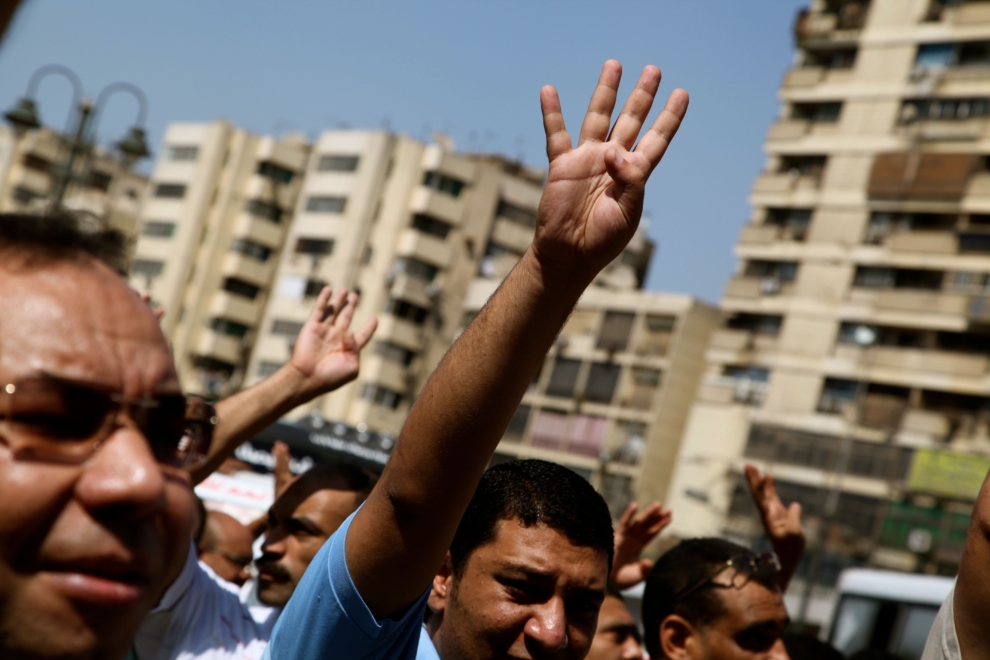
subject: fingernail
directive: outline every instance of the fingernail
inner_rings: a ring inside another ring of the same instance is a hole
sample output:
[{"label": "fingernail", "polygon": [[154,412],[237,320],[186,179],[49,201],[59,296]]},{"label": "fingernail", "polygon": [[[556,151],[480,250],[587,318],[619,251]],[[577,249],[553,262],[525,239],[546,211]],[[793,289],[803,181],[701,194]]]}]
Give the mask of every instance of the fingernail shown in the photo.
[{"label": "fingernail", "polygon": [[619,166],[624,162],[624,159],[622,155],[617,150],[615,153],[615,158],[614,160],[616,165]]}]

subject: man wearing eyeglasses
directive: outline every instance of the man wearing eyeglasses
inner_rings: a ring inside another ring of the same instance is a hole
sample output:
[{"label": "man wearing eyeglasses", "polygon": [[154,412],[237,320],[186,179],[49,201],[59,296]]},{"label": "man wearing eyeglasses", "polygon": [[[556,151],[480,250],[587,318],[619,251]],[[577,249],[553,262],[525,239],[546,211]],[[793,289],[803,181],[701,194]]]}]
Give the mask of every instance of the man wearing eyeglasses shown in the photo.
[{"label": "man wearing eyeglasses", "polygon": [[751,494],[774,552],[758,555],[743,546],[718,538],[688,539],[660,557],[647,579],[642,610],[646,646],[653,660],[787,660],[789,656],[781,637],[789,622],[783,599],[783,594],[804,552],[805,544],[800,505],[794,502],[786,508],[778,496],[772,476],[761,474],[755,466],[746,465],[746,475]]},{"label": "man wearing eyeglasses", "polygon": [[247,569],[253,558],[252,548],[254,539],[249,529],[231,516],[219,511],[209,511],[206,516],[205,527],[201,538],[197,544],[198,558],[201,563],[209,567],[218,578],[238,586],[242,585],[250,578]]}]

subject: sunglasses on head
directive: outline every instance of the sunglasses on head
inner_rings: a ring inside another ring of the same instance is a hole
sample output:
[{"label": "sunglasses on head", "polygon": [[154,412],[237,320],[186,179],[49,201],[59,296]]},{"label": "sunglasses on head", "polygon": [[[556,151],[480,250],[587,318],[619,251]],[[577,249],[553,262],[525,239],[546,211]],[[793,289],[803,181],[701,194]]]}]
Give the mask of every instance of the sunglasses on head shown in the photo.
[{"label": "sunglasses on head", "polygon": [[[779,559],[775,553],[769,552],[760,555],[746,554],[736,556],[721,564],[703,580],[684,590],[674,600],[675,605],[705,587],[710,585],[728,588],[742,589],[753,577],[768,578],[775,578],[781,569]],[[715,578],[728,569],[732,570],[728,582],[714,582]]]},{"label": "sunglasses on head", "polygon": [[169,394],[132,398],[95,386],[49,376],[33,376],[0,386],[0,440],[10,446],[16,458],[75,463],[83,462],[93,455],[120,425],[119,420],[122,412],[145,437],[156,460],[165,465],[187,467],[203,460],[209,449],[217,419],[214,407],[199,397]]}]

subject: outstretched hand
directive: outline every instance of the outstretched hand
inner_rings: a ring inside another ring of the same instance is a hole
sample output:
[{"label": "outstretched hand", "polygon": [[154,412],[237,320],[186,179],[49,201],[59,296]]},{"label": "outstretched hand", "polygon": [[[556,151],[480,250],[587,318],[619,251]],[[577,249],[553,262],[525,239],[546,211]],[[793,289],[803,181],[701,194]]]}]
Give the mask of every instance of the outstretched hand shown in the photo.
[{"label": "outstretched hand", "polygon": [[648,544],[653,541],[672,520],[672,512],[668,509],[664,509],[659,502],[654,502],[637,517],[638,504],[634,502],[629,505],[619,521],[614,534],[615,550],[610,580],[621,589],[628,589],[644,580],[653,566],[653,561],[639,557]]},{"label": "outstretched hand", "polygon": [[325,286],[318,297],[312,313],[298,336],[289,365],[302,377],[302,389],[307,399],[320,395],[337,388],[355,379],[358,374],[360,352],[370,340],[377,326],[377,319],[372,318],[357,332],[351,331],[350,326],[359,296],[342,287],[335,290]]},{"label": "outstretched hand", "polygon": [[762,474],[754,465],[746,464],[745,469],[750,492],[759,511],[764,528],[774,550],[778,556],[782,567],[779,579],[782,590],[786,588],[804,553],[806,545],[806,538],[801,519],[801,505],[796,501],[785,507],[777,493],[773,477],[767,474]]},{"label": "outstretched hand", "polygon": [[611,122],[621,75],[621,64],[609,59],[604,65],[580,132],[578,146],[574,148],[565,126],[557,91],[550,85],[540,91],[549,162],[549,174],[541,202],[533,250],[542,265],[549,265],[569,276],[577,276],[583,286],[619,254],[632,237],[640,221],[646,182],[666,151],[688,108],[688,94],[679,88],[672,92],[663,110],[635,148],[634,144],[649,113],[661,79],[661,71],[653,65],[646,67],[613,126]]}]

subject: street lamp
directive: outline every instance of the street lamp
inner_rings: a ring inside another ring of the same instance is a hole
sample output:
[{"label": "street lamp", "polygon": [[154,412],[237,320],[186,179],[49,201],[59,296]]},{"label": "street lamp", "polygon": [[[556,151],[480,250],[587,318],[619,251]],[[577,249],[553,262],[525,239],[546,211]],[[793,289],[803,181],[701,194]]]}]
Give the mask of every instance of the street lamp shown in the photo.
[{"label": "street lamp", "polygon": [[[68,187],[73,181],[84,181],[88,180],[97,120],[109,97],[118,92],[130,93],[138,101],[138,112],[137,121],[124,138],[115,144],[121,164],[128,170],[139,159],[149,156],[151,152],[147,145],[144,128],[147,112],[147,99],[143,92],[133,84],[122,82],[113,83],[104,88],[97,97],[95,104],[82,98],[82,85],[78,76],[70,68],[60,65],[48,65],[38,69],[30,78],[25,96],[3,116],[11,124],[18,138],[42,126],[37,112],[36,93],[42,79],[51,74],[61,75],[69,81],[73,89],[73,98],[68,125],[60,137],[69,148],[64,163],[52,168],[53,183],[50,198],[53,207],[57,208],[61,206]],[[84,162],[81,171],[77,172],[76,162],[82,157]]]}]

